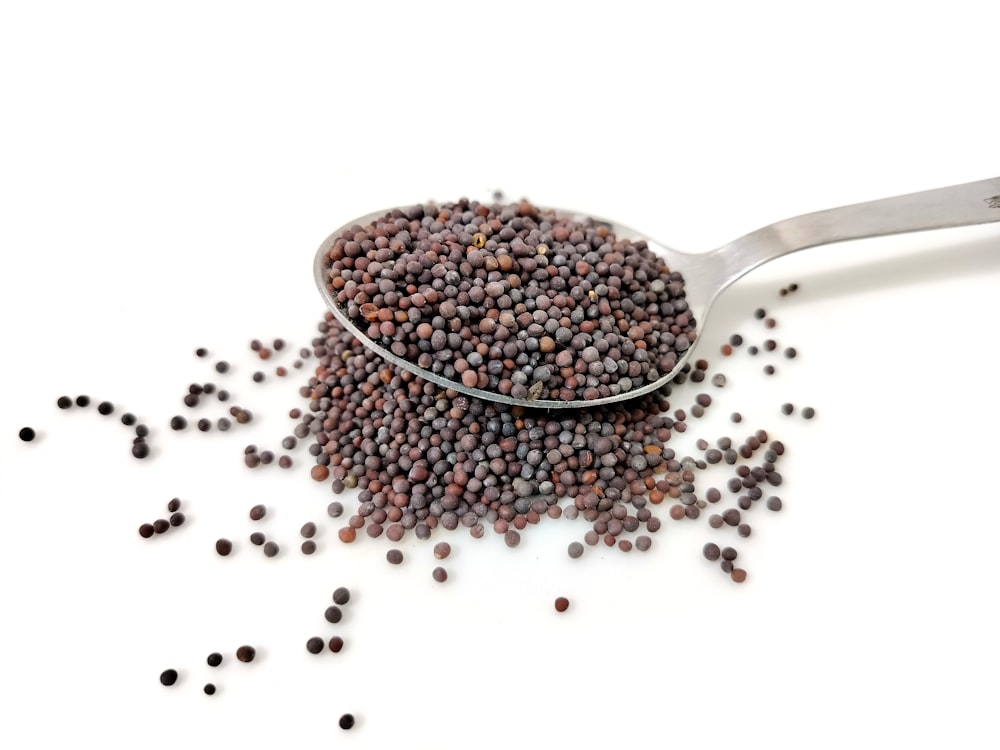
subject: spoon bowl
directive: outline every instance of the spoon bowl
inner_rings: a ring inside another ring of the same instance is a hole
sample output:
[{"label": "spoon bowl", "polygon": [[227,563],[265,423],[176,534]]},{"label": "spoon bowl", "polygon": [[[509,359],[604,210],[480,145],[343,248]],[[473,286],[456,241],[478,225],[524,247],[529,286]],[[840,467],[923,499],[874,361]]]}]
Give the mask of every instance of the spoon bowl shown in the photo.
[{"label": "spoon bowl", "polygon": [[490,401],[534,408],[581,408],[626,401],[659,389],[674,379],[691,358],[698,345],[697,330],[722,292],[738,279],[764,263],[802,249],[852,240],[1000,221],[1000,177],[803,214],[771,224],[706,253],[685,253],[669,248],[622,224],[559,209],[537,209],[541,215],[580,221],[589,219],[608,228],[615,236],[636,242],[640,240],[672,270],[683,276],[683,294],[693,329],[688,348],[678,352],[673,368],[648,383],[604,397],[564,400],[531,397],[523,398],[466,385],[395,354],[365,333],[337,298],[333,288],[330,252],[337,240],[355,228],[367,227],[388,214],[385,210],[357,218],[335,231],[320,246],[314,258],[314,277],[320,293],[338,321],[366,346],[388,361],[444,388]]}]

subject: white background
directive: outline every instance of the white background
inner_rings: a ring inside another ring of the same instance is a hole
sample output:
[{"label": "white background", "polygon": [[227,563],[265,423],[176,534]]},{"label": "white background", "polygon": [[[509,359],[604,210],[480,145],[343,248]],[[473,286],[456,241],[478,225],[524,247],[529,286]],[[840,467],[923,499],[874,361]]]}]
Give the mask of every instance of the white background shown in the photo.
[{"label": "white background", "polygon": [[[308,345],[324,309],[311,278],[312,253],[333,229],[372,210],[430,199],[488,198],[493,191],[610,216],[680,250],[705,251],[764,224],[805,211],[1000,175],[995,3],[693,3],[618,3],[526,3],[8,3],[0,13],[0,298],[5,380],[0,405],[0,747],[141,746],[494,748],[555,742],[582,747],[652,743],[682,747],[996,746],[995,504],[995,330],[1000,311],[1000,226],[955,230],[818,249],[769,264],[727,291],[703,329],[703,354],[730,377],[708,416],[677,439],[678,452],[692,451],[693,440],[762,427],[786,442],[782,514],[753,509],[754,536],[737,544],[750,579],[738,587],[699,556],[704,541],[730,538],[700,523],[666,523],[647,554],[592,548],[573,562],[564,549],[587,525],[560,521],[528,529],[518,550],[456,531],[447,584],[433,583],[431,545],[407,538],[403,567],[385,564],[386,539],[342,546],[325,511],[331,492],[308,479],[304,450],[293,471],[245,469],[240,458],[248,441],[277,449],[307,369],[284,381],[253,385],[250,338],[286,337],[295,349]],[[257,416],[252,426],[224,434],[171,433],[166,426],[189,382],[223,381]],[[723,362],[717,348],[733,331],[764,338],[750,312],[761,304],[775,313],[775,338],[801,352],[769,379],[746,353]],[[54,400],[63,393],[111,400],[151,424],[154,456],[142,463],[129,456],[130,430],[91,409],[60,412]],[[182,497],[189,524],[148,542],[135,533]],[[337,633],[349,644],[339,656],[306,654],[305,639]],[[322,620],[338,584],[355,593],[340,626]],[[245,540],[258,527],[282,545],[282,555],[268,561]],[[316,556],[298,553],[298,528],[309,519],[321,525]],[[785,400],[818,409],[812,423],[778,413]],[[256,644],[260,657],[249,667],[232,658],[240,643]],[[235,555],[221,560],[212,549],[220,535],[237,540]],[[169,666],[182,672],[178,685],[163,689],[156,677]],[[255,528],[246,512],[257,501],[272,510]],[[210,369],[217,357],[235,363],[226,380]],[[359,719],[349,734],[335,726],[347,710]],[[214,672],[203,661],[214,649],[228,657]],[[24,424],[40,431],[32,445],[16,438]],[[559,616],[550,602],[562,593],[573,605]],[[780,299],[778,289],[794,280],[801,291]],[[682,390],[675,406],[688,407],[696,390]],[[221,688],[211,699],[200,691],[209,679]]]}]

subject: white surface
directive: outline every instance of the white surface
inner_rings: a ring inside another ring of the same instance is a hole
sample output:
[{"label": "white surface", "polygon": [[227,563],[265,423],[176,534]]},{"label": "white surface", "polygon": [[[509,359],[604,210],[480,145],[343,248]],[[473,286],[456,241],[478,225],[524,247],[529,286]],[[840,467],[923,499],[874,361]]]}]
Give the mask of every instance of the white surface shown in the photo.
[{"label": "white surface", "polygon": [[[969,229],[825,248],[773,263],[729,290],[703,331],[703,353],[730,377],[707,418],[695,422],[673,447],[691,451],[694,439],[760,427],[786,442],[782,514],[753,510],[754,536],[736,544],[751,577],[738,587],[698,556],[703,541],[721,536],[703,524],[665,524],[648,554],[591,549],[572,562],[564,549],[586,523],[543,522],[512,552],[492,533],[479,543],[456,531],[447,584],[433,584],[431,544],[406,539],[404,566],[385,564],[385,539],[342,546],[324,509],[333,496],[307,478],[304,450],[295,472],[246,470],[240,456],[247,441],[275,447],[290,428],[300,378],[255,386],[247,341],[284,336],[295,350],[309,343],[323,310],[310,275],[313,250],[334,227],[370,210],[433,198],[486,197],[494,190],[613,217],[681,250],[708,249],[759,226],[803,211],[997,175],[996,4],[957,3],[943,16],[896,4],[789,13],[773,3],[662,11],[626,2],[547,12],[536,3],[336,9],[173,3],[154,13],[131,4],[32,4],[0,11],[0,206],[0,307],[5,355],[0,462],[0,638],[0,747],[72,747],[87,739],[108,747],[232,746],[492,747],[557,742],[584,747],[652,742],[680,747],[996,746],[994,530],[995,331],[1000,309],[1000,228]],[[224,434],[172,433],[165,427],[189,381],[223,381],[258,416],[250,427]],[[746,355],[723,361],[715,352],[732,331],[764,338],[750,312],[762,304],[779,318],[774,337],[801,353],[768,379]],[[154,426],[152,460],[131,459],[129,431],[112,418],[54,407],[62,393],[110,399]],[[175,495],[184,499],[189,525],[147,542],[134,533]],[[342,584],[356,594],[340,626],[322,620],[332,590]],[[306,654],[304,640],[338,633],[349,643],[340,656]],[[284,546],[271,561],[243,540],[257,525]],[[297,552],[299,526],[318,521],[320,552],[308,559]],[[198,345],[236,363],[227,380],[191,354]],[[819,410],[811,424],[778,413],[785,399]],[[247,668],[232,657],[242,642],[258,646],[259,661]],[[237,553],[222,560],[212,550],[219,535],[237,539]],[[171,665],[183,673],[174,689],[161,688],[156,676]],[[272,509],[261,525],[246,518],[255,501]],[[349,734],[335,726],[346,710],[360,721]],[[29,446],[15,436],[24,424],[41,432]],[[203,664],[213,649],[228,656],[218,671]],[[551,600],[562,593],[573,603],[557,616]],[[802,290],[782,299],[776,290],[793,280]],[[739,429],[726,422],[734,408],[747,417]],[[212,699],[200,693],[209,678],[221,687]]]}]

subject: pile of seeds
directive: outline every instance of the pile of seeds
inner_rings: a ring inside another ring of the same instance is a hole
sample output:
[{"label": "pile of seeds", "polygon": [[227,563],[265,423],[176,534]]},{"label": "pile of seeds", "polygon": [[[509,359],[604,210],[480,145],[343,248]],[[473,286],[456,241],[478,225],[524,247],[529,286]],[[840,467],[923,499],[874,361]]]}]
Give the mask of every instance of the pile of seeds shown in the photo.
[{"label": "pile of seeds", "polygon": [[695,319],[689,314],[681,274],[670,269],[645,243],[616,237],[606,224],[541,212],[528,202],[488,205],[462,200],[456,203],[396,209],[366,226],[354,226],[333,241],[326,254],[326,286],[349,319],[384,349],[452,381],[521,399],[590,400],[626,393],[671,372],[695,338]]}]

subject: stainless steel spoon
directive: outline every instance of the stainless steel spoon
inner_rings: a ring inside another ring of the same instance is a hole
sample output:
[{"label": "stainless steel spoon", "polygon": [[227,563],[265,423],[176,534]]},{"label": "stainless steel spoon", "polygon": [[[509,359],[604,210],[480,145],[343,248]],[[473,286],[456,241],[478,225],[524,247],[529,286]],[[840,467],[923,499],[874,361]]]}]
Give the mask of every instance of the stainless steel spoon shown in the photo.
[{"label": "stainless steel spoon", "polygon": [[[690,312],[701,327],[710,308],[724,290],[738,279],[764,263],[802,249],[851,240],[1000,221],[1000,177],[935,189],[825,210],[786,219],[749,233],[711,252],[696,254],[685,253],[670,249],[627,227],[601,219],[617,236],[632,239],[646,239],[651,249],[665,259],[670,269],[683,274],[685,292]],[[388,213],[383,210],[354,220],[335,231],[320,246],[314,260],[314,276],[321,295],[338,320],[364,344],[386,360],[440,386],[486,400],[535,408],[570,408],[589,407],[632,399],[658,389],[674,379],[695,351],[698,339],[684,352],[673,369],[656,381],[614,396],[589,400],[565,401],[515,398],[502,394],[469,387],[429,371],[388,351],[358,328],[336,301],[328,285],[329,271],[326,266],[326,255],[338,237],[353,226],[369,224]],[[574,212],[555,209],[555,215],[572,218],[586,218]]]}]

